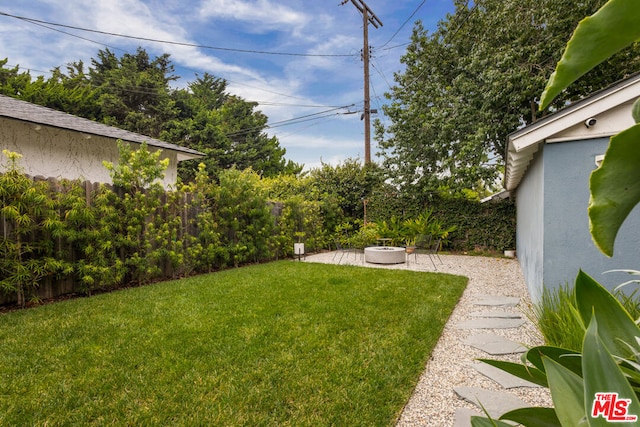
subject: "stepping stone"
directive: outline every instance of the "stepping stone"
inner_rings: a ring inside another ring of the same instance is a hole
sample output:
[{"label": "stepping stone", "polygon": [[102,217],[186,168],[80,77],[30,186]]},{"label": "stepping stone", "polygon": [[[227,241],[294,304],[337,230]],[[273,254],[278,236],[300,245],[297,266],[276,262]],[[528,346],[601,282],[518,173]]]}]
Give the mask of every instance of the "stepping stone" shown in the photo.
[{"label": "stepping stone", "polygon": [[483,295],[477,297],[476,302],[475,300],[474,305],[487,306],[516,306],[520,302],[520,298],[514,297],[492,296],[481,296]]},{"label": "stepping stone", "polygon": [[471,419],[470,421],[471,416],[483,416],[483,414],[477,411],[472,410],[468,408],[456,408],[454,422],[453,427],[471,427]]},{"label": "stepping stone", "polygon": [[481,350],[491,355],[501,355],[517,353],[522,353],[528,350],[526,347],[518,343],[498,335],[489,333],[481,334],[472,335],[465,339],[463,343]]},{"label": "stepping stone", "polygon": [[511,393],[500,391],[496,391],[473,387],[455,387],[454,392],[461,398],[476,405],[482,410],[482,406],[487,411],[492,418],[497,418],[509,411],[516,409],[531,406]]},{"label": "stepping stone", "polygon": [[490,379],[496,382],[504,388],[507,389],[523,387],[535,388],[539,388],[540,386],[534,383],[524,380],[486,363],[471,363],[468,365],[476,370]]},{"label": "stepping stone", "polygon": [[516,313],[501,311],[483,311],[481,312],[474,312],[470,313],[471,318],[472,317],[497,318],[522,318],[521,314]]},{"label": "stepping stone", "polygon": [[[471,416],[480,416],[485,417],[487,416],[483,413],[466,408],[456,408],[455,415],[453,427],[471,427]],[[516,424],[510,421],[501,421],[507,424],[516,425]]]},{"label": "stepping stone", "polygon": [[520,319],[488,318],[477,318],[475,319],[466,321],[455,325],[455,329],[505,329],[516,328],[521,326],[525,324],[525,319]]}]

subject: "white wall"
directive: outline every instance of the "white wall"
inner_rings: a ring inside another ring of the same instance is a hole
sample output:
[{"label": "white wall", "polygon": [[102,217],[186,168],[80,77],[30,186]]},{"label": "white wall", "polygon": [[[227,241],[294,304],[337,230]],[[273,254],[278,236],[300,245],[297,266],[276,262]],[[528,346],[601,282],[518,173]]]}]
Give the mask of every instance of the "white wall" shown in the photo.
[{"label": "white wall", "polygon": [[[0,118],[0,151],[5,149],[22,154],[20,164],[27,174],[34,176],[40,175],[47,177],[88,180],[94,182],[111,183],[111,179],[107,170],[102,164],[104,160],[117,163],[118,159],[118,153],[116,140],[47,126],[40,126],[6,118]],[[171,159],[163,181],[165,188],[175,184],[177,177],[177,153],[164,150],[161,157]],[[5,157],[0,155],[0,172],[4,171]],[[133,143],[135,150],[140,145]],[[153,151],[153,147],[148,148]]]}]

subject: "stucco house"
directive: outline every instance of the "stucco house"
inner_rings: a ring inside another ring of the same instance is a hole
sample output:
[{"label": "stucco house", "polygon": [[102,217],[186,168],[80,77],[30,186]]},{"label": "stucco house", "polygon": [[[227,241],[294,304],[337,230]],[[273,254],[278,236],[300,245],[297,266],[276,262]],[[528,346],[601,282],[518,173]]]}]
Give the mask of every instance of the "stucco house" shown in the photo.
[{"label": "stucco house", "polygon": [[627,273],[602,273],[616,269],[640,270],[640,210],[633,210],[618,233],[613,258],[608,258],[596,248],[589,233],[588,207],[590,173],[597,168],[608,146],[610,137],[634,124],[631,114],[632,103],[640,96],[640,74],[636,74],[573,104],[513,133],[508,136],[504,187],[516,199],[517,213],[517,235],[516,252],[533,302],[538,300],[544,287],[552,288],[568,283],[572,284],[580,268],[606,286],[611,288],[630,279]]},{"label": "stucco house", "polygon": [[[0,95],[0,151],[6,149],[23,155],[20,165],[25,169],[25,173],[34,176],[88,180],[92,182],[112,183],[109,174],[102,161],[118,162],[119,156],[117,145],[118,139],[133,145],[134,150],[145,141],[150,150],[162,150],[161,158],[169,158],[169,165],[162,184],[167,188],[176,183],[178,161],[201,158],[205,155],[197,151],[124,130],[2,95]],[[4,162],[0,162],[1,173]]]}]

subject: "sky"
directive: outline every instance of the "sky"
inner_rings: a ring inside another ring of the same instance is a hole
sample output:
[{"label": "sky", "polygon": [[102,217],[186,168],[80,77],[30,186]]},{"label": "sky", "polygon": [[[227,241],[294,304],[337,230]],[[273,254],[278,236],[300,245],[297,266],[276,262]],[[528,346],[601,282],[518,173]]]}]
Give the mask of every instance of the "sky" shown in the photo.
[{"label": "sky", "polygon": [[[20,66],[21,70],[30,70],[32,76],[50,76],[51,69],[82,60],[88,65],[101,49],[108,48],[120,56],[142,47],[153,57],[168,53],[179,79],[171,84],[175,87],[184,87],[206,72],[228,81],[228,92],[259,103],[257,109],[269,117],[267,133],[278,138],[281,147],[286,149],[285,159],[304,165],[306,170],[327,163],[335,166],[349,158],[364,161],[364,124],[361,118],[363,106],[364,70],[361,54],[363,43],[363,16],[350,0],[341,6],[342,0],[122,0],[97,1],[77,0],[0,0],[0,59],[8,58],[7,66]],[[364,0],[382,24],[379,28],[369,25],[369,44],[371,48],[370,79],[371,108],[379,112],[371,116],[388,123],[382,112],[382,105],[387,102],[384,96],[394,84],[394,74],[403,70],[400,59],[404,53],[416,20],[420,20],[429,31],[435,30],[437,23],[454,10],[453,0]],[[372,160],[376,161],[377,147],[372,136],[371,148]],[[36,23],[15,17],[21,17],[41,21]],[[93,30],[101,33],[69,28],[64,26]]]}]

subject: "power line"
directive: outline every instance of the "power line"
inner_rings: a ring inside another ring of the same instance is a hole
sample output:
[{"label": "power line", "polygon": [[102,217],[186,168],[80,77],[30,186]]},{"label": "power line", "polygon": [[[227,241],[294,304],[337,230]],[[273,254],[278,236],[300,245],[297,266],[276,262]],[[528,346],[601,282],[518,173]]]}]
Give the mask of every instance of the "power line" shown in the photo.
[{"label": "power line", "polygon": [[[128,53],[126,50],[115,47],[71,33],[67,32],[41,24],[27,18],[15,17],[18,19],[24,19],[33,24],[54,31],[96,44],[110,48],[114,50],[118,50],[123,52]],[[305,99],[291,95],[286,94],[242,83],[227,78],[223,78],[228,82],[237,85],[247,87],[251,89],[254,89],[293,99],[303,100]],[[182,69],[198,72],[202,70],[196,70],[185,66],[181,66]],[[0,15],[3,15],[13,17],[12,15],[0,12]],[[43,73],[51,73],[38,70],[33,70]],[[356,56],[354,54],[344,56]]]},{"label": "power line", "polygon": [[[481,1],[476,0],[472,8],[461,23],[456,29],[451,36],[451,38],[455,37],[462,28],[464,27],[478,7]],[[405,86],[412,86],[418,81],[427,70],[426,66],[416,77],[412,82]],[[446,39],[451,33],[447,32],[444,37]],[[437,52],[441,55],[440,51]],[[469,3],[467,2],[467,8]]]},{"label": "power line", "polygon": [[340,114],[336,110],[348,108],[350,106],[342,106],[344,107],[335,108],[315,113],[297,117],[273,123],[266,126],[262,126],[244,129],[224,135],[227,137],[241,136],[256,131],[261,131],[265,129],[270,129],[299,124],[315,120],[323,119],[329,117],[335,116]]},{"label": "power line", "polygon": [[397,35],[404,27],[416,14],[419,10],[426,2],[426,0],[423,0],[420,4],[409,17],[405,21],[392,36],[380,49],[385,48]]},{"label": "power line", "polygon": [[[281,52],[265,51],[249,49],[230,48],[224,47],[206,45],[149,38],[115,33],[56,23],[20,16],[10,14],[0,11],[0,15],[18,19],[33,24],[43,26],[47,25],[110,36],[150,42],[181,46],[198,48],[212,50],[225,51],[239,53],[268,55],[279,56],[314,57],[352,57],[356,54],[313,54],[303,53]],[[95,41],[84,39],[95,43]],[[75,36],[81,38],[83,37]]]}]

